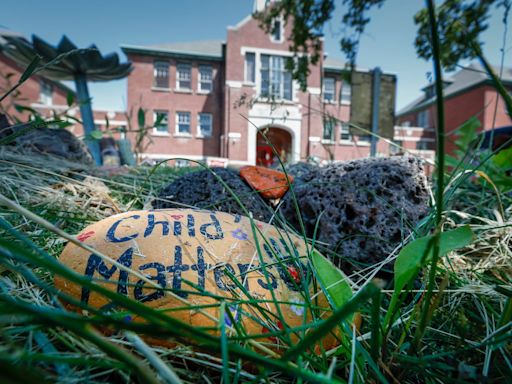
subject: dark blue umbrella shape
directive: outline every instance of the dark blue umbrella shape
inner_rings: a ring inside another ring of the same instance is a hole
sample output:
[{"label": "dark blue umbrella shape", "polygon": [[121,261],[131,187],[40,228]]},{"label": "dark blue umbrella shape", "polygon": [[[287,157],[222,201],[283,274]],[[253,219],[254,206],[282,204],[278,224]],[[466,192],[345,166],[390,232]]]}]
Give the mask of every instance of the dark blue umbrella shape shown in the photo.
[{"label": "dark blue umbrella shape", "polygon": [[5,53],[23,67],[27,67],[38,54],[42,59],[42,66],[38,70],[38,74],[52,80],[58,81],[63,80],[74,80],[83,123],[86,136],[86,142],[97,165],[101,165],[101,159],[98,142],[91,139],[91,134],[94,130],[94,122],[90,98],[88,90],[87,81],[109,81],[123,78],[129,75],[133,68],[131,62],[120,63],[117,53],[111,53],[103,56],[94,44],[85,49],[79,49],[65,34],[57,46],[53,46],[33,34],[32,43],[21,37],[4,36],[8,43],[4,48]]}]

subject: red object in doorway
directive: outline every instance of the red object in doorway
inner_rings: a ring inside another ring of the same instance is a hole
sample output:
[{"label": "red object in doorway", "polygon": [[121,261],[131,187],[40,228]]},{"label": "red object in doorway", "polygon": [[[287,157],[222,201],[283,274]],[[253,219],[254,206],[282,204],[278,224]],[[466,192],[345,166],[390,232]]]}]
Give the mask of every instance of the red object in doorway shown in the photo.
[{"label": "red object in doorway", "polygon": [[256,164],[259,166],[270,167],[273,163],[274,154],[270,145],[258,145],[257,148],[257,153]]}]

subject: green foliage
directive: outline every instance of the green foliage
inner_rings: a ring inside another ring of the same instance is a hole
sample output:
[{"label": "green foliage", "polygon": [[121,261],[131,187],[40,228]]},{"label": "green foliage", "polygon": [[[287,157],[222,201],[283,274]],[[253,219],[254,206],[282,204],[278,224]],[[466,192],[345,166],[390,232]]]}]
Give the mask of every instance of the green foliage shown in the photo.
[{"label": "green foliage", "polygon": [[[436,16],[438,20],[440,43],[440,59],[443,67],[448,70],[454,70],[459,60],[470,59],[477,57],[473,48],[473,44],[480,46],[479,38],[480,34],[488,28],[487,22],[492,5],[502,2],[495,0],[472,1],[462,0],[446,0],[436,7]],[[419,57],[428,60],[432,58],[432,54],[431,41],[429,27],[429,18],[427,9],[422,9],[416,14],[414,19],[418,27],[418,33],[415,42],[416,49]]]},{"label": "green foliage", "polygon": [[[384,324],[384,329],[391,325],[398,300],[405,287],[417,277],[421,269],[425,266],[432,260],[433,252],[433,245],[434,235],[423,237],[415,240],[405,246],[400,252],[395,262],[394,269],[394,291]],[[453,230],[441,233],[439,254],[442,256],[450,252],[468,245],[474,240],[474,236],[469,226],[462,226]]]},{"label": "green foliage", "polygon": [[333,308],[339,308],[346,304],[350,300],[353,295],[352,290],[347,278],[341,270],[334,266],[334,264],[317,251],[313,250],[311,258],[315,273],[321,286]]}]

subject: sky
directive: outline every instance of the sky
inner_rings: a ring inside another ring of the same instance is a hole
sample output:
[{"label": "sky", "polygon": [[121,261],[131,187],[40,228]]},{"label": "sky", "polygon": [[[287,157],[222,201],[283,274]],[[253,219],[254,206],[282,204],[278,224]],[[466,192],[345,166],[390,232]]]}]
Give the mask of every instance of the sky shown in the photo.
[{"label": "sky", "polygon": [[[185,41],[226,39],[227,26],[236,24],[253,10],[253,0],[101,0],[76,1],[64,0],[2,0],[2,11],[0,15],[0,28],[5,28],[22,33],[28,37],[35,34],[52,44],[57,44],[64,33],[79,47],[86,47],[94,43],[102,53],[118,52],[123,62],[126,58],[119,48],[122,44],[145,45]],[[382,8],[373,10],[370,14],[371,19],[361,40],[357,60],[358,67],[372,69],[378,66],[386,73],[392,73],[398,75],[396,109],[398,111],[420,95],[432,70],[432,64],[417,58],[413,43],[417,32],[412,16],[425,5],[423,0],[386,0]],[[92,83],[89,87],[95,109],[110,110],[124,110],[126,105],[126,79],[105,83]],[[501,48],[505,31],[501,11],[493,11],[488,30],[483,33],[484,53],[490,62],[497,65],[501,62]],[[340,0],[336,0],[337,7],[332,19],[325,27],[325,52],[331,57],[345,59],[338,46],[342,35],[340,19],[343,11]],[[505,52],[505,65],[511,66],[512,40],[508,30]]]}]

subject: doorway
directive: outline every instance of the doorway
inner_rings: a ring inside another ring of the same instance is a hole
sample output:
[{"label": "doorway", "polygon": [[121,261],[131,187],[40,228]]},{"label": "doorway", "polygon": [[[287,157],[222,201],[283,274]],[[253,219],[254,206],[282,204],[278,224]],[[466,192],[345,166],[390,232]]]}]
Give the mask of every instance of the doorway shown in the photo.
[{"label": "doorway", "polygon": [[[256,147],[256,165],[272,168],[279,168],[279,161],[278,156],[285,165],[292,160],[292,135],[287,130],[276,127],[266,127],[259,130],[257,134]],[[273,146],[278,155],[274,154]],[[266,141],[262,133],[262,131],[267,139]]]}]

